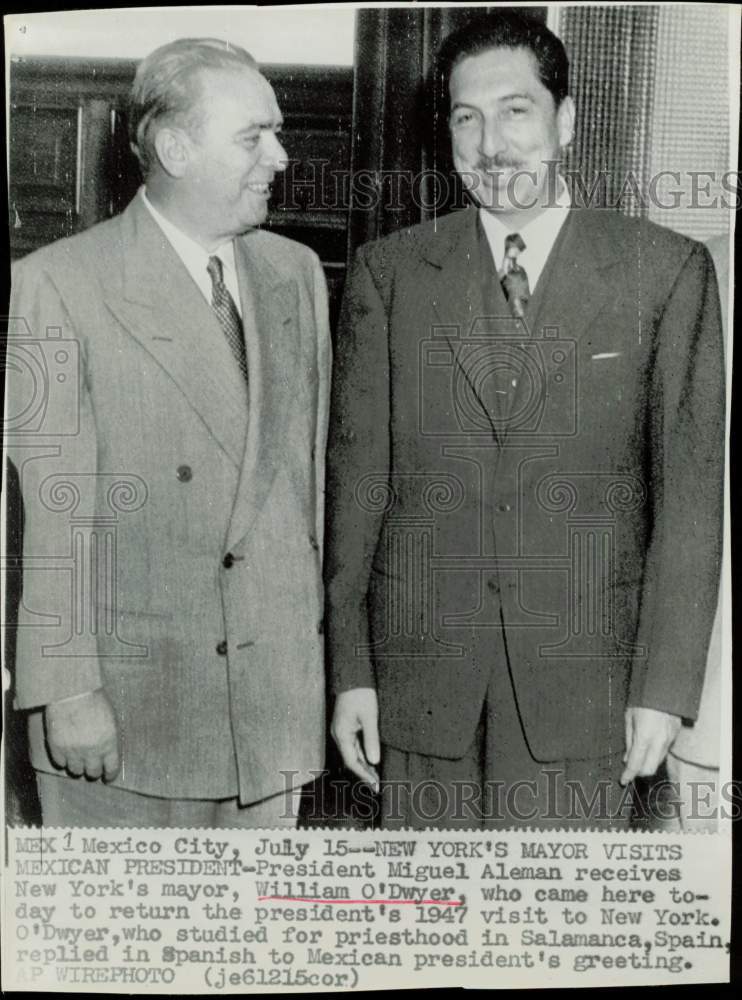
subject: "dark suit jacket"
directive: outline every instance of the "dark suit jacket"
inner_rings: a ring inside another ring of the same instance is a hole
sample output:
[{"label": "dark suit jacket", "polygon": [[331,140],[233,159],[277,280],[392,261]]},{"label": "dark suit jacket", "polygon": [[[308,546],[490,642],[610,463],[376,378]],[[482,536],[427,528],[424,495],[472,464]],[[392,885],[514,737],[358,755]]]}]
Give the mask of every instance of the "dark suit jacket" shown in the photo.
[{"label": "dark suit jacket", "polygon": [[[693,717],[697,710],[716,596],[721,534],[724,405],[721,329],[714,268],[704,246],[657,226],[598,210],[572,210],[537,286],[524,327],[511,318],[480,237],[473,208],[371,243],[360,250],[348,282],[338,337],[328,456],[327,622],[332,682],[336,693],[361,685],[378,688],[382,741],[402,749],[453,758],[465,753],[477,727],[493,662],[510,671],[526,737],[535,758],[544,761],[596,756],[622,750],[626,703]],[[495,654],[500,621],[504,621],[505,653]]]},{"label": "dark suit jacket", "polygon": [[[23,604],[18,617],[17,706],[32,709],[103,685],[114,707],[122,742],[122,767],[115,784],[131,790],[167,797],[259,799],[285,789],[285,771],[298,786],[323,766],[325,712],[321,569],[324,457],[329,398],[330,348],[325,282],[317,256],[304,246],[259,230],[234,239],[249,369],[249,395],[213,311],[138,196],[120,216],[23,258],[14,270],[8,384],[8,453],[19,470],[25,507]],[[31,714],[31,760],[41,770],[55,770],[46,753],[40,711]],[[38,374],[47,372],[47,404],[33,400]]]}]

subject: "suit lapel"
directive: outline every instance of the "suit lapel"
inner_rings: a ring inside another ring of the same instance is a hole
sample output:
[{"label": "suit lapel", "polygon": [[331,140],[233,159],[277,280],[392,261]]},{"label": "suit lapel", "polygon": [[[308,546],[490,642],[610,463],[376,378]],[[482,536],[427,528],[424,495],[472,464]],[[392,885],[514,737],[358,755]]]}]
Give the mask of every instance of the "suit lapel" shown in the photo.
[{"label": "suit lapel", "polygon": [[599,311],[612,300],[615,293],[613,267],[618,259],[617,251],[604,227],[600,211],[572,208],[551,253],[537,290],[532,314],[533,332],[538,334],[544,326],[559,328],[559,336],[579,340]]},{"label": "suit lapel", "polygon": [[[550,393],[555,377],[564,378],[563,363],[564,352],[558,342],[567,343],[574,351],[575,365],[579,348],[578,342],[591,327],[594,319],[603,308],[617,297],[615,264],[619,258],[598,210],[572,209],[553,247],[537,286],[527,317],[529,335],[537,341],[540,351],[538,363],[541,386],[532,378],[520,378],[515,392],[509,396],[510,405],[505,425],[510,433],[520,430],[519,415],[531,413],[533,400],[529,400],[528,393]],[[574,400],[566,393],[561,393],[565,406],[573,406]],[[542,427],[542,433],[549,435],[549,427]]]},{"label": "suit lapel", "polygon": [[106,303],[127,330],[163,368],[182,392],[220,446],[237,466],[241,464],[245,442],[246,412],[245,386],[216,317],[177,254],[137,195],[122,216],[122,240],[124,248],[124,279],[121,297],[111,292]]},{"label": "suit lapel", "polygon": [[250,524],[268,496],[276,474],[286,454],[286,435],[287,419],[297,382],[296,376],[299,336],[297,290],[295,282],[283,275],[271,258],[268,242],[262,233],[255,231],[233,241],[241,296],[249,375],[249,416],[247,437],[239,485],[227,538],[227,548],[234,548],[249,530]]},{"label": "suit lapel", "polygon": [[[460,212],[450,221],[446,239],[433,240],[421,250],[422,255],[439,270],[434,280],[433,310],[444,331],[460,374],[467,386],[466,392],[475,405],[479,405],[497,443],[502,444],[503,426],[501,404],[497,394],[498,381],[493,372],[502,361],[497,338],[512,336],[519,321],[513,319],[499,285],[485,235],[480,232],[477,209],[471,207]],[[493,286],[488,280],[490,268],[493,273]],[[476,419],[474,424],[481,430],[482,424]]]},{"label": "suit lapel", "polygon": [[476,222],[476,210],[470,208],[457,213],[445,232],[435,239],[419,246],[421,255],[439,271],[434,278],[434,288],[432,304],[438,323],[442,326],[451,328],[451,335],[462,340],[468,336],[474,320],[483,315],[484,303],[482,298],[481,273]]}]

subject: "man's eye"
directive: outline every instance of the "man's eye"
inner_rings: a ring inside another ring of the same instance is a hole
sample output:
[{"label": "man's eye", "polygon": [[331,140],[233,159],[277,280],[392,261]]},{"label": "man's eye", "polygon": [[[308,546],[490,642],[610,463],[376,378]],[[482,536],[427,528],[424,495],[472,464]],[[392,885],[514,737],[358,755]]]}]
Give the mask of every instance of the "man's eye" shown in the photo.
[{"label": "man's eye", "polygon": [[509,116],[513,117],[517,117],[522,116],[528,113],[528,107],[524,105],[521,106],[517,105],[513,105],[508,108],[506,112]]},{"label": "man's eye", "polygon": [[452,119],[452,125],[455,127],[471,124],[475,119],[474,114],[470,111],[460,111],[453,114]]},{"label": "man's eye", "polygon": [[258,145],[259,139],[259,135],[255,135],[253,136],[247,136],[242,138],[242,144],[248,148],[254,148]]}]

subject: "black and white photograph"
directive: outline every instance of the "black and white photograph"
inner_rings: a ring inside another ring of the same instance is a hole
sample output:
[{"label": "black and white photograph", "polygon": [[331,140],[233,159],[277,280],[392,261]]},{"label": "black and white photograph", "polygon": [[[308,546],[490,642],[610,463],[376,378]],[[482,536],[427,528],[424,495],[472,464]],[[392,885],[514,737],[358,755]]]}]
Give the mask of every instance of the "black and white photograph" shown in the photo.
[{"label": "black and white photograph", "polygon": [[717,4],[341,4],[92,9],[5,15],[10,300],[5,309],[2,531],[4,802],[8,888],[3,916],[8,989],[231,992],[463,985],[592,985],[722,981],[728,976],[732,825],[741,803],[731,772],[732,682],[729,472],[735,214],[740,205],[738,162],[740,6]]}]

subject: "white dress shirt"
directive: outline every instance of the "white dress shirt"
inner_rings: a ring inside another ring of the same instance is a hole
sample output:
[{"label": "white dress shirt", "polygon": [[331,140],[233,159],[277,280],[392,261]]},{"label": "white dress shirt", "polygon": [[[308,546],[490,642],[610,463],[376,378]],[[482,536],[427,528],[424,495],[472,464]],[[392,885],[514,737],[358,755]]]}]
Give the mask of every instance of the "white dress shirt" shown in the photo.
[{"label": "white dress shirt", "polygon": [[548,207],[528,223],[520,227],[512,223],[505,225],[497,214],[480,208],[480,218],[491,249],[498,273],[503,266],[505,238],[516,232],[520,234],[526,246],[518,257],[518,263],[526,272],[531,293],[533,292],[571,207],[571,199],[565,181],[561,177],[559,188],[554,206]]},{"label": "white dress shirt", "polygon": [[233,299],[240,316],[242,316],[242,307],[236,269],[233,243],[231,239],[210,253],[161,214],[148,199],[144,185],[140,189],[143,202],[181,260],[210,306],[212,299],[212,281],[207,269],[210,256],[218,256],[222,262],[224,283]]}]

